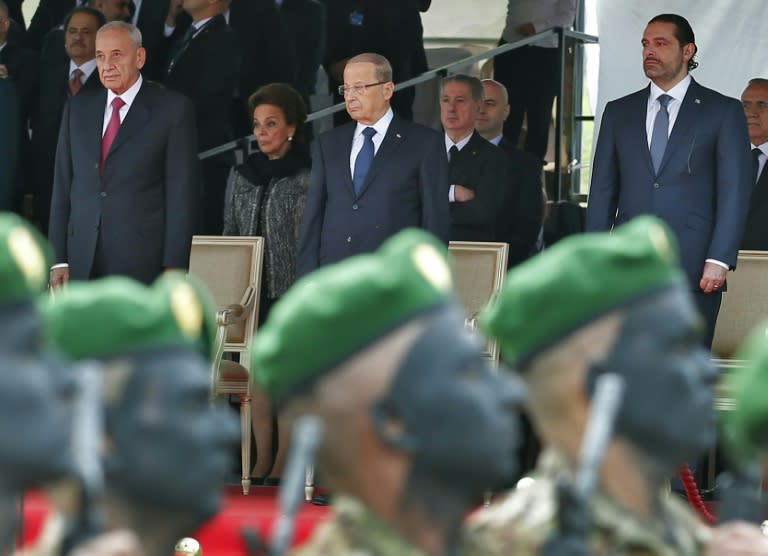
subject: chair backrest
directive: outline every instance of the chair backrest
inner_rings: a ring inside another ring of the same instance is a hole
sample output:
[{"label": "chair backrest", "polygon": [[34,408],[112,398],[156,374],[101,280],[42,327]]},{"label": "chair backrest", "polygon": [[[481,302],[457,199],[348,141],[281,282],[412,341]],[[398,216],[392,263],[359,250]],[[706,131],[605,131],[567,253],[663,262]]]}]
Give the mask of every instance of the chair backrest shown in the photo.
[{"label": "chair backrest", "polygon": [[[507,270],[508,247],[506,243],[452,241],[449,245],[449,249],[454,261],[454,278],[458,297],[468,316],[467,328],[476,329],[476,315],[501,288]],[[487,340],[484,356],[497,363],[499,359],[499,347],[497,341]]]},{"label": "chair backrest", "polygon": [[216,236],[194,236],[191,249],[189,272],[202,281],[209,289],[218,310],[226,309],[230,305],[240,303],[249,287],[253,288],[254,298],[252,309],[246,319],[228,326],[224,352],[241,352],[241,360],[245,357],[246,362],[252,336],[255,331],[259,308],[264,243],[262,237]]},{"label": "chair backrest", "polygon": [[[737,350],[755,326],[768,317],[768,251],[739,251],[736,270],[727,277],[727,291],[723,293],[721,307],[719,312],[712,346],[713,360],[720,368],[723,376],[731,369],[741,367],[744,362],[735,358]],[[729,393],[723,390],[723,380],[718,390],[717,405],[719,409],[729,409],[732,404]]]}]

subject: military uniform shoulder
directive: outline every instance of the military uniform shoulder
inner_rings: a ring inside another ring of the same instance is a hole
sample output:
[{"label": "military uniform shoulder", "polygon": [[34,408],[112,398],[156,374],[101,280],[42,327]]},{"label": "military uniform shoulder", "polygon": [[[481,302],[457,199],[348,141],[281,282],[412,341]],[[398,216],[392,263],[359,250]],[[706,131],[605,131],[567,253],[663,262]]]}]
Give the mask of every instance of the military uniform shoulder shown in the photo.
[{"label": "military uniform shoulder", "polygon": [[344,497],[337,497],[334,503],[334,520],[320,527],[307,544],[303,545],[300,549],[291,554],[295,556],[323,556],[332,554],[336,556],[425,556],[422,552],[416,549],[395,531],[373,514],[359,501]]},{"label": "military uniform shoulder", "polygon": [[540,477],[531,484],[511,492],[489,506],[481,509],[472,514],[467,521],[465,535],[465,554],[470,555],[484,555],[493,556],[510,554],[510,549],[514,548],[514,554],[522,556],[539,553],[540,548],[556,527],[557,509],[556,492],[554,481],[546,477]]}]

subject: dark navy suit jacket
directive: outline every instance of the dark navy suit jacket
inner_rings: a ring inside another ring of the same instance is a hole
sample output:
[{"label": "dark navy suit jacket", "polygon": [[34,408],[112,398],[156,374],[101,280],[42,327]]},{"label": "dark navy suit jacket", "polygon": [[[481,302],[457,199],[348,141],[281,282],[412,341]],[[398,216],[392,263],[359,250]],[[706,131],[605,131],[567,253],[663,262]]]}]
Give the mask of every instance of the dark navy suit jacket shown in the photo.
[{"label": "dark navy suit jacket", "polygon": [[667,222],[677,236],[681,253],[681,262],[693,290],[698,290],[705,259],[717,259],[735,268],[751,187],[751,157],[745,117],[740,102],[699,85],[692,79],[673,127],[658,174],[654,172],[647,141],[646,120],[649,87],[609,103],[605,108],[594,158],[592,179],[587,212],[587,231],[609,230],[641,214],[653,214]]},{"label": "dark navy suit jacket", "polygon": [[374,251],[388,238],[404,228],[418,227],[431,232],[447,244],[449,232],[449,212],[447,158],[442,134],[426,127],[403,120],[395,115],[378,150],[359,195],[355,195],[350,168],[350,155],[356,122],[351,122],[320,135],[315,144],[310,184],[297,256],[297,270],[300,277],[320,266],[336,262],[352,255]]},{"label": "dark navy suit jacket", "polygon": [[98,172],[107,91],[82,91],[68,102],[64,110],[58,144],[49,229],[49,237],[54,249],[56,263],[69,263],[71,279],[90,278],[97,247],[103,255],[103,273],[128,276],[149,284],[166,268],[187,268],[199,191],[199,170],[193,105],[186,97],[145,80],[123,122],[106,159],[103,176]]}]

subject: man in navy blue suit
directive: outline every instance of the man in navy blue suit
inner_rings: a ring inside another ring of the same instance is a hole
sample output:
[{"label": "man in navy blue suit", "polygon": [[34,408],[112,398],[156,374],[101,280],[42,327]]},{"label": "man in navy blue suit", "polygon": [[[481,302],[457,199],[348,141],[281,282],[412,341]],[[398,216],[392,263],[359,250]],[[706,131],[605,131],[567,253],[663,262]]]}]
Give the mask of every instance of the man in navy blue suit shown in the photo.
[{"label": "man in navy blue suit", "polygon": [[297,256],[297,273],[302,276],[320,266],[336,262],[352,255],[374,251],[389,237],[407,227],[421,227],[448,243],[449,215],[447,159],[443,137],[438,132],[396,117],[390,107],[394,87],[391,67],[386,58],[377,54],[366,53],[350,58],[345,67],[340,92],[344,97],[347,111],[354,121],[320,135],[314,149],[310,184]]},{"label": "man in navy blue suit", "polygon": [[693,32],[687,19],[675,14],[661,14],[650,20],[642,38],[644,72],[651,81],[649,87],[609,103],[604,112],[593,164],[593,172],[587,214],[587,231],[609,230],[640,214],[653,214],[665,220],[675,232],[681,248],[681,263],[689,279],[699,310],[706,319],[707,328],[706,343],[710,346],[728,270],[735,268],[751,187],[751,158],[746,123],[740,102],[699,85],[688,73],[698,65],[694,58],[697,49]]}]

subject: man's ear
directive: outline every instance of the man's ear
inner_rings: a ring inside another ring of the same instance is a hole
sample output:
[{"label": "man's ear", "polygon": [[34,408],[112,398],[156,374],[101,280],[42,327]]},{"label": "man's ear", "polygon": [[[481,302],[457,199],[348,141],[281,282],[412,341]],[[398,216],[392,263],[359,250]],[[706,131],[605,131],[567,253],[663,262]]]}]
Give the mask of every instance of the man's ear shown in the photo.
[{"label": "man's ear", "polygon": [[394,83],[390,81],[385,83],[382,86],[384,96],[386,100],[390,100],[392,97],[394,93]]},{"label": "man's ear", "polygon": [[374,404],[371,408],[371,416],[373,429],[380,441],[384,444],[397,451],[409,453],[415,452],[418,447],[418,441],[410,435],[393,401],[388,399],[381,399]]}]

